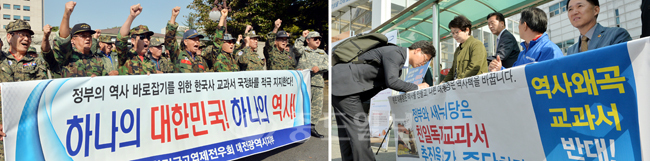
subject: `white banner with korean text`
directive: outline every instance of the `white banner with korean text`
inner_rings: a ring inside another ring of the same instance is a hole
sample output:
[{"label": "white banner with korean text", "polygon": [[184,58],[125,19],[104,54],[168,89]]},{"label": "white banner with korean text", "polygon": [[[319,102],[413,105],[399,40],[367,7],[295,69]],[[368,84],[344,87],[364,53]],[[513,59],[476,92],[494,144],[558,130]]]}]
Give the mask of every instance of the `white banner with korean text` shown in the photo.
[{"label": "white banner with korean text", "polygon": [[17,160],[148,160],[231,160],[271,150],[289,144],[305,140],[310,137],[310,97],[308,93],[310,85],[309,75],[307,71],[260,71],[220,73],[154,74],[147,76],[112,76],[89,78],[72,78],[24,82],[2,83],[2,99],[3,127],[7,135],[4,142],[6,159],[10,161]]},{"label": "white banner with korean text", "polygon": [[393,126],[396,136],[397,160],[411,161],[464,160],[490,161],[495,160],[520,161],[539,160],[633,161],[650,160],[650,145],[646,136],[650,135],[649,117],[650,95],[650,76],[646,73],[650,72],[650,38],[644,38],[560,58],[452,81],[429,88],[394,96],[389,98],[395,121]]}]

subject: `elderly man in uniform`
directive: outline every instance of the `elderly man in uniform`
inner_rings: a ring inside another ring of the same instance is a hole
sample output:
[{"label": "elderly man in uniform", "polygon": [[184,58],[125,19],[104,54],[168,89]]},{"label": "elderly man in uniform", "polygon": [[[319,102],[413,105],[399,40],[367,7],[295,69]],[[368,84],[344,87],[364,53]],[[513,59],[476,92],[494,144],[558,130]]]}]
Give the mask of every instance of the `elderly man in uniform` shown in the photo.
[{"label": "elderly man in uniform", "polygon": [[98,47],[99,47],[97,51],[98,54],[102,55],[102,60],[104,61],[104,65],[106,69],[110,71],[109,74],[118,74],[119,62],[118,56],[116,52],[112,52],[113,44],[114,44],[110,36],[104,35],[102,35],[97,38],[98,43]]},{"label": "elderly man in uniform", "polygon": [[[31,29],[31,26],[26,22],[22,20],[18,20],[9,23],[6,27],[7,35],[7,40],[10,48],[9,52],[3,54],[2,62],[0,64],[0,82],[11,82],[35,80],[47,79],[46,77],[47,65],[43,59],[33,54],[27,54],[32,42],[32,37],[34,33]],[[0,107],[0,141],[5,135],[2,126],[2,120],[1,105]],[[0,159],[4,159],[4,150],[1,141],[0,144]]]},{"label": "elderly man in uniform", "polygon": [[176,72],[181,73],[196,73],[209,71],[205,60],[200,56],[196,55],[201,52],[199,49],[200,42],[199,39],[205,37],[200,34],[194,29],[187,30],[183,35],[182,41],[181,45],[177,45],[176,40],[176,36],[178,25],[175,20],[178,15],[180,11],[180,7],[175,7],[172,11],[172,16],[166,27],[165,41],[164,45],[169,48],[170,54],[170,58],[175,66]]},{"label": "elderly man in uniform", "polygon": [[158,38],[152,38],[150,42],[149,52],[150,50],[149,58],[151,61],[152,65],[156,71],[156,73],[172,73],[174,72],[173,65],[170,61],[169,58],[162,56],[163,48],[163,41]]},{"label": "elderly man in uniform", "polygon": [[240,55],[238,59],[238,63],[240,67],[240,70],[244,71],[248,71],[263,70],[266,64],[265,60],[257,53],[258,41],[259,36],[258,36],[254,30],[253,31],[246,33],[246,46],[242,50],[238,52],[238,55]]},{"label": "elderly man in uniform", "polygon": [[95,33],[88,24],[82,23],[76,24],[70,31],[69,23],[70,17],[76,5],[76,2],[70,1],[65,4],[65,8],[63,18],[61,22],[58,36],[55,38],[54,49],[54,57],[57,58],[57,62],[62,66],[61,75],[63,78],[72,77],[83,77],[92,76],[90,77],[108,75],[109,70],[104,68],[103,61],[98,54],[92,53],[96,51],[91,51],[91,36]]},{"label": "elderly man in uniform", "polygon": [[[324,136],[318,133],[315,128],[319,121],[322,116],[323,96],[324,81],[323,74],[328,68],[328,59],[329,55],[326,54],[324,50],[318,48],[321,42],[321,37],[319,33],[315,31],[310,32],[306,29],[302,34],[296,41],[295,47],[298,55],[302,55],[299,60],[297,68],[299,69],[311,69],[311,92],[312,96],[311,101],[311,119],[312,127],[311,134],[316,137],[323,138]],[[307,46],[303,44],[306,38]]]},{"label": "elderly man in uniform", "polygon": [[217,72],[234,72],[239,71],[239,67],[236,62],[236,56],[234,55],[235,45],[235,39],[229,34],[225,34],[225,30],[224,26],[226,22],[226,19],[228,15],[228,9],[221,9],[221,15],[214,38],[215,43],[208,48],[204,53],[210,52],[209,55],[216,55],[213,61],[212,67],[212,71]]},{"label": "elderly man in uniform", "polygon": [[279,19],[275,21],[275,26],[272,32],[267,33],[267,40],[266,44],[264,48],[264,52],[267,63],[267,70],[294,70],[295,61],[290,56],[287,45],[289,36],[287,32],[283,31],[279,31],[282,21]]},{"label": "elderly man in uniform", "polygon": [[[144,25],[140,25],[135,27],[130,30],[129,29],[134,19],[142,12],[142,8],[139,3],[135,5],[131,6],[130,10],[130,14],[125,22],[120,29],[117,39],[118,40],[116,44],[117,52],[119,57],[120,71],[120,75],[142,75],[147,74],[156,73],[151,61],[146,55],[147,54],[151,36],[153,32],[148,30],[148,27]],[[132,50],[128,50],[128,40],[129,36],[133,45]]]}]

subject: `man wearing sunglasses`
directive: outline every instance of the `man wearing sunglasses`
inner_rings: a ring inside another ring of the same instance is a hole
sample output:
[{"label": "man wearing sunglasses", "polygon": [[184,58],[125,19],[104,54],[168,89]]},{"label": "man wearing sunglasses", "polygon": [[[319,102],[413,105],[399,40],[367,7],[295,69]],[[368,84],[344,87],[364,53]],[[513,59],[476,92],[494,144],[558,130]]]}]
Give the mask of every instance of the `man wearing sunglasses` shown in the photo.
[{"label": "man wearing sunglasses", "polygon": [[218,24],[217,29],[213,38],[214,43],[207,46],[205,50],[202,50],[202,55],[206,58],[206,62],[209,63],[211,71],[216,72],[234,72],[239,71],[239,67],[236,62],[237,58],[234,54],[235,46],[235,38],[232,37],[231,34],[226,34],[224,26],[228,15],[228,10],[226,9],[221,10],[221,15],[220,20]]},{"label": "man wearing sunglasses", "polygon": [[264,48],[264,52],[267,63],[267,70],[294,70],[295,63],[294,59],[290,57],[290,54],[288,50],[288,40],[289,36],[287,32],[283,31],[279,31],[282,21],[279,19],[275,21],[275,26],[272,32],[267,33],[267,41]]},{"label": "man wearing sunglasses", "polygon": [[194,29],[187,30],[183,35],[181,46],[176,43],[176,31],[178,27],[178,23],[175,22],[176,18],[180,12],[180,7],[176,7],[172,9],[172,16],[166,27],[165,41],[164,45],[169,49],[170,53],[170,58],[175,66],[176,72],[181,73],[201,73],[205,72],[209,70],[206,65],[206,61],[201,56],[197,56],[197,53],[202,53],[199,49],[200,43],[199,39],[205,37],[200,34]]},{"label": "man wearing sunglasses", "polygon": [[[146,55],[149,50],[151,35],[153,35],[153,32],[149,31],[147,26],[143,25],[139,25],[131,29],[128,33],[129,33],[132,45],[132,49],[130,50],[127,45],[128,44],[127,35],[123,34],[118,35],[118,41],[116,44],[117,50],[116,50],[120,59],[120,64],[123,64],[120,68],[120,75],[142,75],[156,73],[156,71],[150,59]],[[129,26],[122,26],[120,33],[125,29],[129,29]],[[131,12],[133,13],[133,9]]]},{"label": "man wearing sunglasses", "polygon": [[69,26],[70,17],[76,5],[76,2],[71,1],[66,3],[63,17],[60,26],[59,34],[55,39],[53,50],[58,62],[61,66],[61,76],[64,78],[72,77],[103,76],[108,75],[109,71],[104,68],[103,61],[95,51],[91,51],[91,43],[92,41],[91,36],[95,33],[88,24],[82,23],[76,24],[71,30]]},{"label": "man wearing sunglasses", "polygon": [[[311,92],[312,96],[311,101],[311,120],[312,126],[311,135],[316,137],[323,138],[324,136],[318,133],[315,127],[319,121],[322,116],[323,96],[324,81],[323,74],[328,68],[328,59],[329,55],[326,54],[324,50],[318,48],[321,42],[321,36],[318,32],[314,31],[310,32],[307,30],[303,31],[302,36],[297,39],[295,45],[297,55],[301,55],[297,67],[299,69],[311,69]],[[305,38],[307,43],[306,46],[304,44]]]},{"label": "man wearing sunglasses", "polygon": [[245,34],[246,36],[246,47],[243,48],[238,54],[240,55],[238,59],[238,63],[240,67],[240,70],[244,71],[248,71],[263,70],[266,64],[265,60],[257,53],[258,42],[259,34],[258,36],[254,30]]}]

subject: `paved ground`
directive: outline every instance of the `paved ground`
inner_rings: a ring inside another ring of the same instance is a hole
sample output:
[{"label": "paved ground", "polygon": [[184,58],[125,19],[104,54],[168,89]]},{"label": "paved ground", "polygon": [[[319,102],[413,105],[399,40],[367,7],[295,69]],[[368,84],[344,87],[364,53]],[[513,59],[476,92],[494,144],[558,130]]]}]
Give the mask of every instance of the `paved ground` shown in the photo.
[{"label": "paved ground", "polygon": [[[389,137],[390,137],[389,141],[388,148],[387,150],[383,149],[382,148],[376,156],[375,154],[375,159],[378,161],[392,161],[396,160],[396,151],[394,139],[395,139],[394,133],[391,128]],[[331,116],[332,123],[331,124],[332,129],[331,137],[332,141],[331,150],[332,148],[331,157],[332,161],[342,161],[341,156],[338,139],[337,135],[338,135],[336,120],[333,112]],[[378,148],[380,145],[380,143],[373,143],[371,147],[372,147],[373,153],[377,153]],[[328,110],[333,111],[333,108]],[[379,142],[381,141],[380,139]]]},{"label": "paved ground", "polygon": [[[328,101],[327,97],[324,100],[323,116],[321,116],[319,123],[316,129],[321,134],[325,135],[324,139],[312,137],[305,142],[291,144],[271,151],[255,155],[240,159],[240,161],[261,161],[259,160],[268,161],[324,161],[328,160],[328,142],[329,136],[327,133],[328,127],[329,125],[327,115],[330,108],[326,108],[329,100]],[[329,93],[325,90],[324,92],[324,96],[329,96]],[[327,84],[324,89],[329,89],[328,88]]]}]

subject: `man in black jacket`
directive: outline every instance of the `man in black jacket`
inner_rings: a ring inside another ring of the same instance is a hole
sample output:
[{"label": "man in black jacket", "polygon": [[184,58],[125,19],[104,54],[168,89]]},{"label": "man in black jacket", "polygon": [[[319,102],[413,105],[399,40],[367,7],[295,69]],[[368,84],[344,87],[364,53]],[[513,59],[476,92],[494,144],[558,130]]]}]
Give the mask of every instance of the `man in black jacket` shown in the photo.
[{"label": "man in black jacket", "polygon": [[497,36],[497,42],[496,55],[488,57],[488,64],[498,56],[499,56],[502,61],[502,65],[506,68],[510,68],[518,58],[520,51],[517,40],[515,38],[506,28],[505,23],[505,17],[501,13],[495,12],[494,13],[490,13],[487,17],[488,24],[489,28],[493,34]]},{"label": "man in black jacket", "polygon": [[402,69],[410,66],[417,67],[424,65],[435,55],[435,49],[430,41],[419,41],[407,48],[396,46],[386,46],[373,49],[359,56],[358,60],[365,63],[355,63],[339,64],[332,67],[332,104],[335,113],[338,126],[338,134],[342,159],[344,161],[356,161],[375,160],[370,146],[369,129],[367,118],[369,107],[362,104],[382,90],[388,88],[399,91],[406,92],[426,88],[430,86],[426,83],[418,84],[409,83],[399,79]]}]

